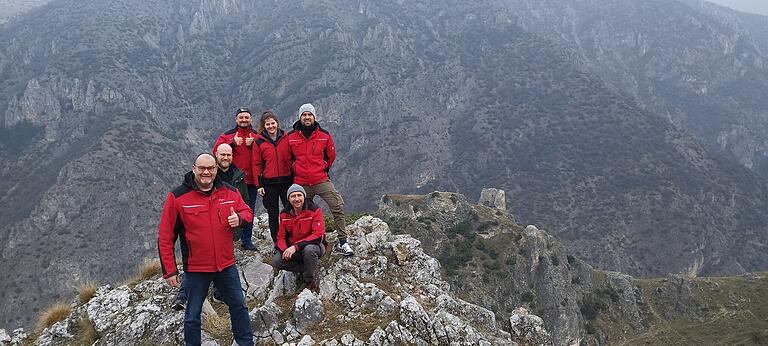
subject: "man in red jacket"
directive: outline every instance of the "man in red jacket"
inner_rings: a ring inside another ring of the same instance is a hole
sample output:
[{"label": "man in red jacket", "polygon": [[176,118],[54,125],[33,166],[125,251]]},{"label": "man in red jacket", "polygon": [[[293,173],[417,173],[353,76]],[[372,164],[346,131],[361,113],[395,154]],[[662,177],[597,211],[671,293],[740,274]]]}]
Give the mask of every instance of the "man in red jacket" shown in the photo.
[{"label": "man in red jacket", "polygon": [[352,256],[354,252],[347,240],[345,217],[343,209],[343,200],[330,179],[328,174],[336,156],[335,145],[329,132],[319,126],[315,118],[315,107],[308,103],[301,106],[299,110],[299,119],[293,126],[294,130],[287,135],[293,158],[294,183],[301,185],[306,190],[306,198],[311,202],[317,193],[327,204],[333,216],[336,229],[338,233],[338,241],[334,250],[345,256]]},{"label": "man in red jacket", "polygon": [[300,273],[302,279],[299,290],[305,287],[313,291],[318,291],[318,281],[315,276],[318,262],[325,252],[325,247],[323,243],[325,232],[324,222],[321,209],[313,204],[310,199],[305,199],[306,192],[300,185],[294,184],[288,188],[288,197],[290,206],[281,212],[277,238],[277,246],[279,251],[275,252],[271,263],[275,269]]},{"label": "man in red jacket", "polygon": [[179,273],[175,262],[174,245],[177,237],[180,241],[183,266],[185,274],[187,303],[184,320],[184,335],[185,345],[201,345],[201,310],[211,282],[218,288],[222,299],[229,307],[233,336],[239,345],[253,345],[253,335],[237,269],[234,260],[234,252],[232,240],[233,230],[243,222],[252,220],[253,214],[236,189],[217,178],[217,167],[215,159],[209,154],[200,154],[196,159],[191,171],[184,176],[184,183],[168,193],[163,209],[158,230],[158,247],[163,277],[171,287],[179,287]]},{"label": "man in red jacket", "polygon": [[[252,118],[250,110],[246,108],[240,108],[236,110],[235,122],[237,124],[234,128],[223,133],[218,137],[213,147],[213,154],[216,155],[218,146],[223,143],[229,144],[233,149],[233,156],[232,161],[235,166],[246,173],[245,181],[248,195],[251,199],[247,202],[252,211],[254,209],[257,193],[257,188],[255,184],[255,177],[252,171],[251,161],[252,153],[252,145],[257,135],[252,126]],[[241,236],[241,247],[246,250],[254,250],[256,249],[252,241],[252,233],[253,223],[249,221],[243,224]]]}]

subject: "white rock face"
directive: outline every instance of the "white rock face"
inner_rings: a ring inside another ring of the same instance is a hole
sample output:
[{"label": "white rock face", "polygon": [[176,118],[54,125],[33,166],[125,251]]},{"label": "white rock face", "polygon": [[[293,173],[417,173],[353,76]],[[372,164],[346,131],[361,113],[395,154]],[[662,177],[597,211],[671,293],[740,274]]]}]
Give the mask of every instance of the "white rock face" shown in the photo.
[{"label": "white rock face", "polygon": [[480,204],[503,211],[506,211],[506,200],[505,191],[500,189],[492,188],[482,188],[479,200],[479,204]]}]

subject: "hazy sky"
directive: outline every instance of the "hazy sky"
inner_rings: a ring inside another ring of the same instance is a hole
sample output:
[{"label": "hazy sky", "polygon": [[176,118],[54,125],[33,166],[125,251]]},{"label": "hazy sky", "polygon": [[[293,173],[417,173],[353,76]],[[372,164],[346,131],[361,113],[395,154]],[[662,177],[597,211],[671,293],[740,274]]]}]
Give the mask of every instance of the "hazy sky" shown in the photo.
[{"label": "hazy sky", "polygon": [[768,15],[768,0],[707,0],[710,2],[729,7],[733,9],[745,12],[757,13],[759,14]]}]

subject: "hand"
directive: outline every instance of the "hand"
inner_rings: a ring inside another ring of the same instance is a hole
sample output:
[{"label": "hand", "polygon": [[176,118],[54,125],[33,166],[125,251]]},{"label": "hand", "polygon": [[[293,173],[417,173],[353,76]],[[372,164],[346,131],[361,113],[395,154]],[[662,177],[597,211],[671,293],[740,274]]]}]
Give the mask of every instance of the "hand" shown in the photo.
[{"label": "hand", "polygon": [[296,251],[296,247],[295,246],[291,246],[285,250],[282,255],[282,258],[285,260],[290,260],[293,255]]},{"label": "hand", "polygon": [[227,219],[229,226],[233,228],[237,227],[240,223],[240,219],[238,215],[231,206],[230,211],[231,209],[231,214],[229,215]]},{"label": "hand", "polygon": [[170,285],[172,287],[177,288],[180,286],[179,279],[178,275],[174,275],[165,279],[169,286]]},{"label": "hand", "polygon": [[259,187],[261,188],[258,188],[257,193],[261,196],[263,197],[265,194],[265,189],[263,187]]},{"label": "hand", "polygon": [[245,139],[246,146],[251,146],[253,142],[254,138],[249,135],[250,136]]},{"label": "hand", "polygon": [[243,142],[243,138],[241,137],[235,136],[234,139],[234,143],[239,146],[240,144],[241,146]]}]

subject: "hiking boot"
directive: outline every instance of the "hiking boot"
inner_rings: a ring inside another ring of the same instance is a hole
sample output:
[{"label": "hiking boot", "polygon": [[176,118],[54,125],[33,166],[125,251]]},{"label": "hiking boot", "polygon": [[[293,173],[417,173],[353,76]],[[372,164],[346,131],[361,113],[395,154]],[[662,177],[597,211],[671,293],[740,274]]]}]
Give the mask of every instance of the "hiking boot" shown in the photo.
[{"label": "hiking boot", "polygon": [[306,288],[315,293],[319,293],[320,289],[319,286],[319,282],[318,280],[314,280],[313,282],[307,284],[306,287]]},{"label": "hiking boot", "polygon": [[177,294],[173,304],[171,307],[173,310],[180,311],[185,309],[186,299],[186,297],[180,294]]},{"label": "hiking boot", "polygon": [[244,250],[254,251],[257,250],[257,249],[253,243],[251,242],[244,242],[241,244],[241,248]]},{"label": "hiking boot", "polygon": [[345,257],[348,257],[354,255],[354,252],[349,244],[345,242],[344,244],[337,243],[334,247],[334,251],[340,254]]},{"label": "hiking boot", "polygon": [[304,289],[308,287],[308,283],[307,283],[302,280],[297,284],[296,291],[295,291],[297,295],[301,293]]}]

